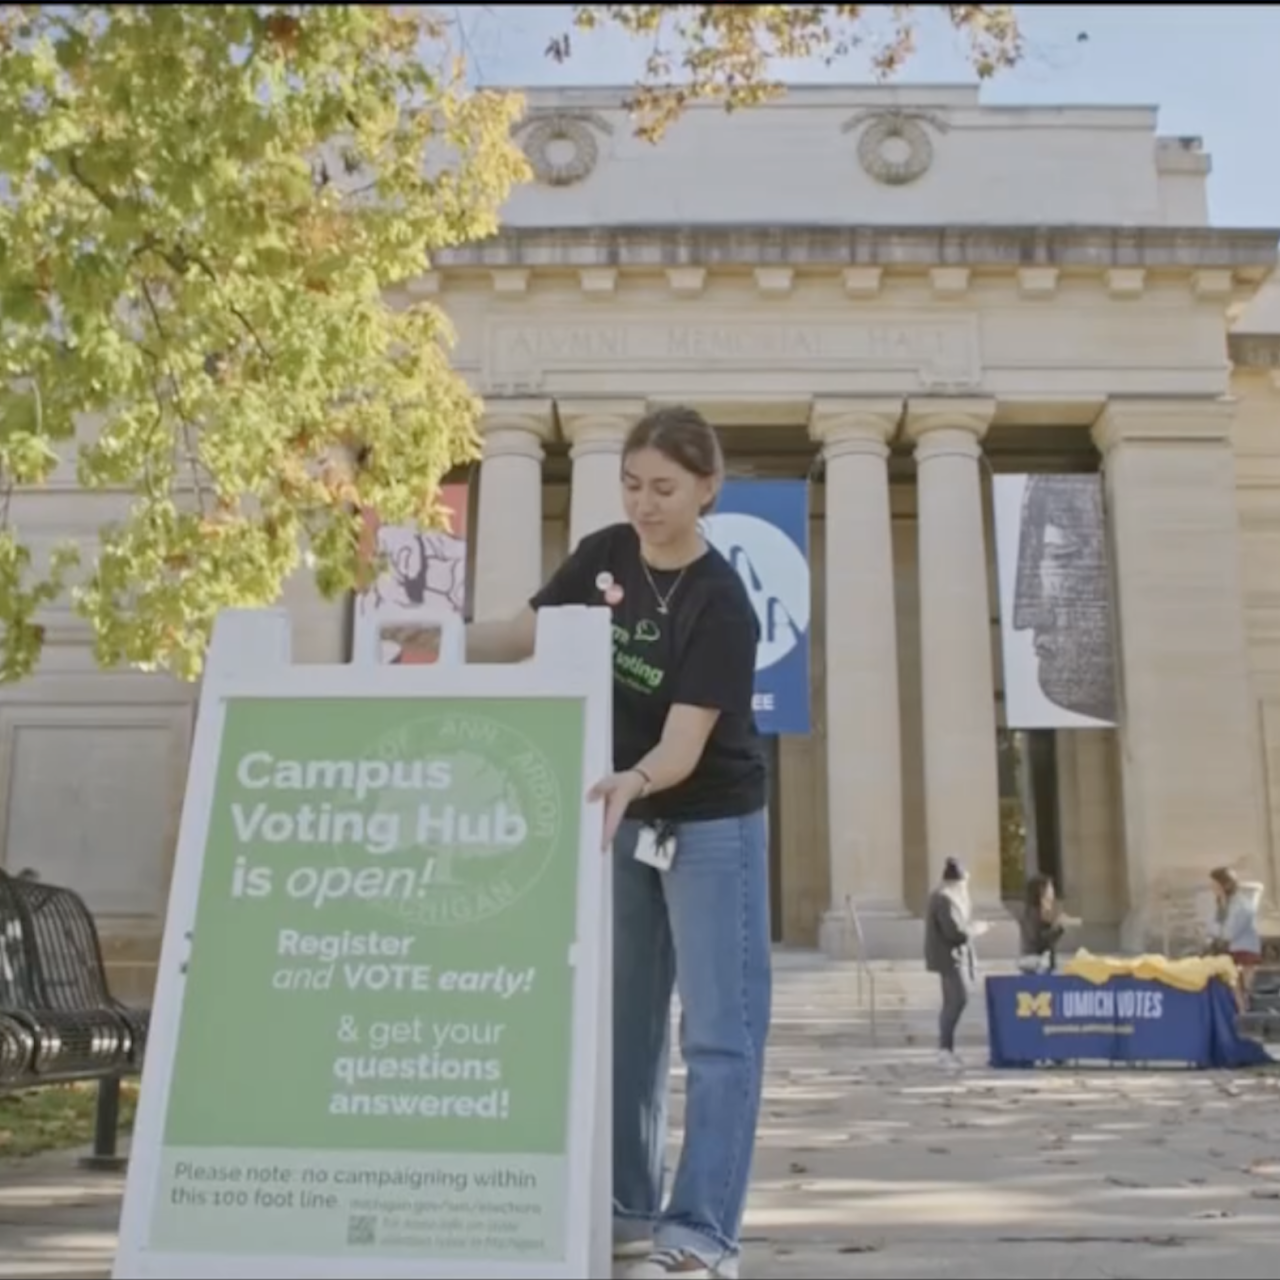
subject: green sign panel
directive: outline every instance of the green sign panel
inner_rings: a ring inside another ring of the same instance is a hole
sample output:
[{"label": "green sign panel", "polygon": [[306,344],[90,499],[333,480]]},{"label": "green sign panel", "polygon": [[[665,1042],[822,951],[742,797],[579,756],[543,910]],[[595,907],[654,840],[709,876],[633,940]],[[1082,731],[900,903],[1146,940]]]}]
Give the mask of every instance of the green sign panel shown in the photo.
[{"label": "green sign panel", "polygon": [[576,936],[585,707],[582,698],[358,699],[292,697],[227,701],[147,1247],[173,1253],[483,1260],[514,1267],[564,1258],[573,1026],[572,949]]}]

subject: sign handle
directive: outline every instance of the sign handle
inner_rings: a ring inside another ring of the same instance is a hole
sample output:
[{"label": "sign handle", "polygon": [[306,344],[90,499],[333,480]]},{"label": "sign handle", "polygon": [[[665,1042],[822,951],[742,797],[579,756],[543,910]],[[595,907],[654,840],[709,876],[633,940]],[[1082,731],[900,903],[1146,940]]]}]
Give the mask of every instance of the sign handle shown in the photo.
[{"label": "sign handle", "polygon": [[403,606],[378,609],[373,625],[357,629],[353,650],[353,664],[362,667],[377,666],[381,661],[381,646],[388,632],[400,628],[411,628],[421,631],[438,631],[440,636],[437,665],[460,666],[465,662],[465,628],[462,618],[455,612],[446,608],[438,611]]}]

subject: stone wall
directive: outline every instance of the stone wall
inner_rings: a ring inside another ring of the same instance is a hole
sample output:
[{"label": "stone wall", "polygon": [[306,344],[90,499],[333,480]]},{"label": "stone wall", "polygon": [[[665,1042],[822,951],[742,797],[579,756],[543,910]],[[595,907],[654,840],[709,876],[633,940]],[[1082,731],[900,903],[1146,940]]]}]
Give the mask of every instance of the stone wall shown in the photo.
[{"label": "stone wall", "polygon": [[1274,925],[1280,925],[1276,910],[1280,893],[1280,334],[1254,334],[1232,335],[1231,354],[1235,367],[1231,388],[1237,403],[1235,446],[1247,638],[1256,698],[1255,734],[1265,786],[1264,822],[1269,856],[1264,875]]},{"label": "stone wall", "polygon": [[1116,226],[1199,226],[1207,223],[1206,182],[1211,162],[1197,138],[1158,138],[1156,109],[1147,107],[983,106],[977,86],[798,86],[783,101],[731,116],[715,105],[695,105],[656,146],[639,140],[620,105],[625,92],[608,88],[529,91],[521,138],[543,181],[517,191],[504,212],[505,225],[584,227],[657,223],[847,224],[852,209],[863,224],[1086,224]]}]

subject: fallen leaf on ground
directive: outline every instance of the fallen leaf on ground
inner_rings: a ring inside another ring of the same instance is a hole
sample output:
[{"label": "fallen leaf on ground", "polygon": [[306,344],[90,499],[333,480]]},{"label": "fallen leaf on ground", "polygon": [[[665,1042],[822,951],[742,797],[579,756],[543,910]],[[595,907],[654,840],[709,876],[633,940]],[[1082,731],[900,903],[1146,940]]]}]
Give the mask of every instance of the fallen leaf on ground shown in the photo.
[{"label": "fallen leaf on ground", "polygon": [[[1184,1246],[1187,1240],[1176,1236],[1114,1236],[1075,1234],[1068,1235],[1002,1236],[995,1237],[996,1243],[1007,1244],[1085,1244],[1124,1245],[1128,1244],[1170,1248]],[[1118,1280],[1115,1276],[1109,1280]]]},{"label": "fallen leaf on ground", "polygon": [[[97,1094],[96,1086],[83,1084],[52,1085],[0,1096],[0,1159],[29,1156],[52,1150],[88,1145],[93,1139]],[[131,1081],[121,1086],[121,1132],[126,1132],[131,1128],[137,1095],[137,1084]]]}]

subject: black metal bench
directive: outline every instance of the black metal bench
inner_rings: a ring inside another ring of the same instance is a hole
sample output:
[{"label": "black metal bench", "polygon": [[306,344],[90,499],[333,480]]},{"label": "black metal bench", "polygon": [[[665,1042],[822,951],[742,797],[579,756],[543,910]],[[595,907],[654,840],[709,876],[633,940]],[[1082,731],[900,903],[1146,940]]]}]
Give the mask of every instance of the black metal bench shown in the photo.
[{"label": "black metal bench", "polygon": [[1240,1015],[1239,1025],[1241,1033],[1264,1042],[1273,1042],[1280,1038],[1280,937],[1264,934],[1261,939],[1261,962],[1253,972],[1249,987],[1245,1011]]},{"label": "black metal bench", "polygon": [[1280,966],[1264,960],[1263,964],[1257,967],[1254,972],[1245,1009],[1238,1018],[1241,1032],[1256,1039],[1273,1042],[1280,1038]]},{"label": "black metal bench", "polygon": [[140,1074],[149,1029],[150,1011],[129,1008],[111,996],[96,923],[82,899],[71,890],[46,884],[26,874],[13,876],[0,870],[0,1093],[62,1083],[97,1082],[97,1105],[93,1153],[80,1162],[89,1168],[116,1169],[124,1163],[117,1150],[121,1080]]}]

